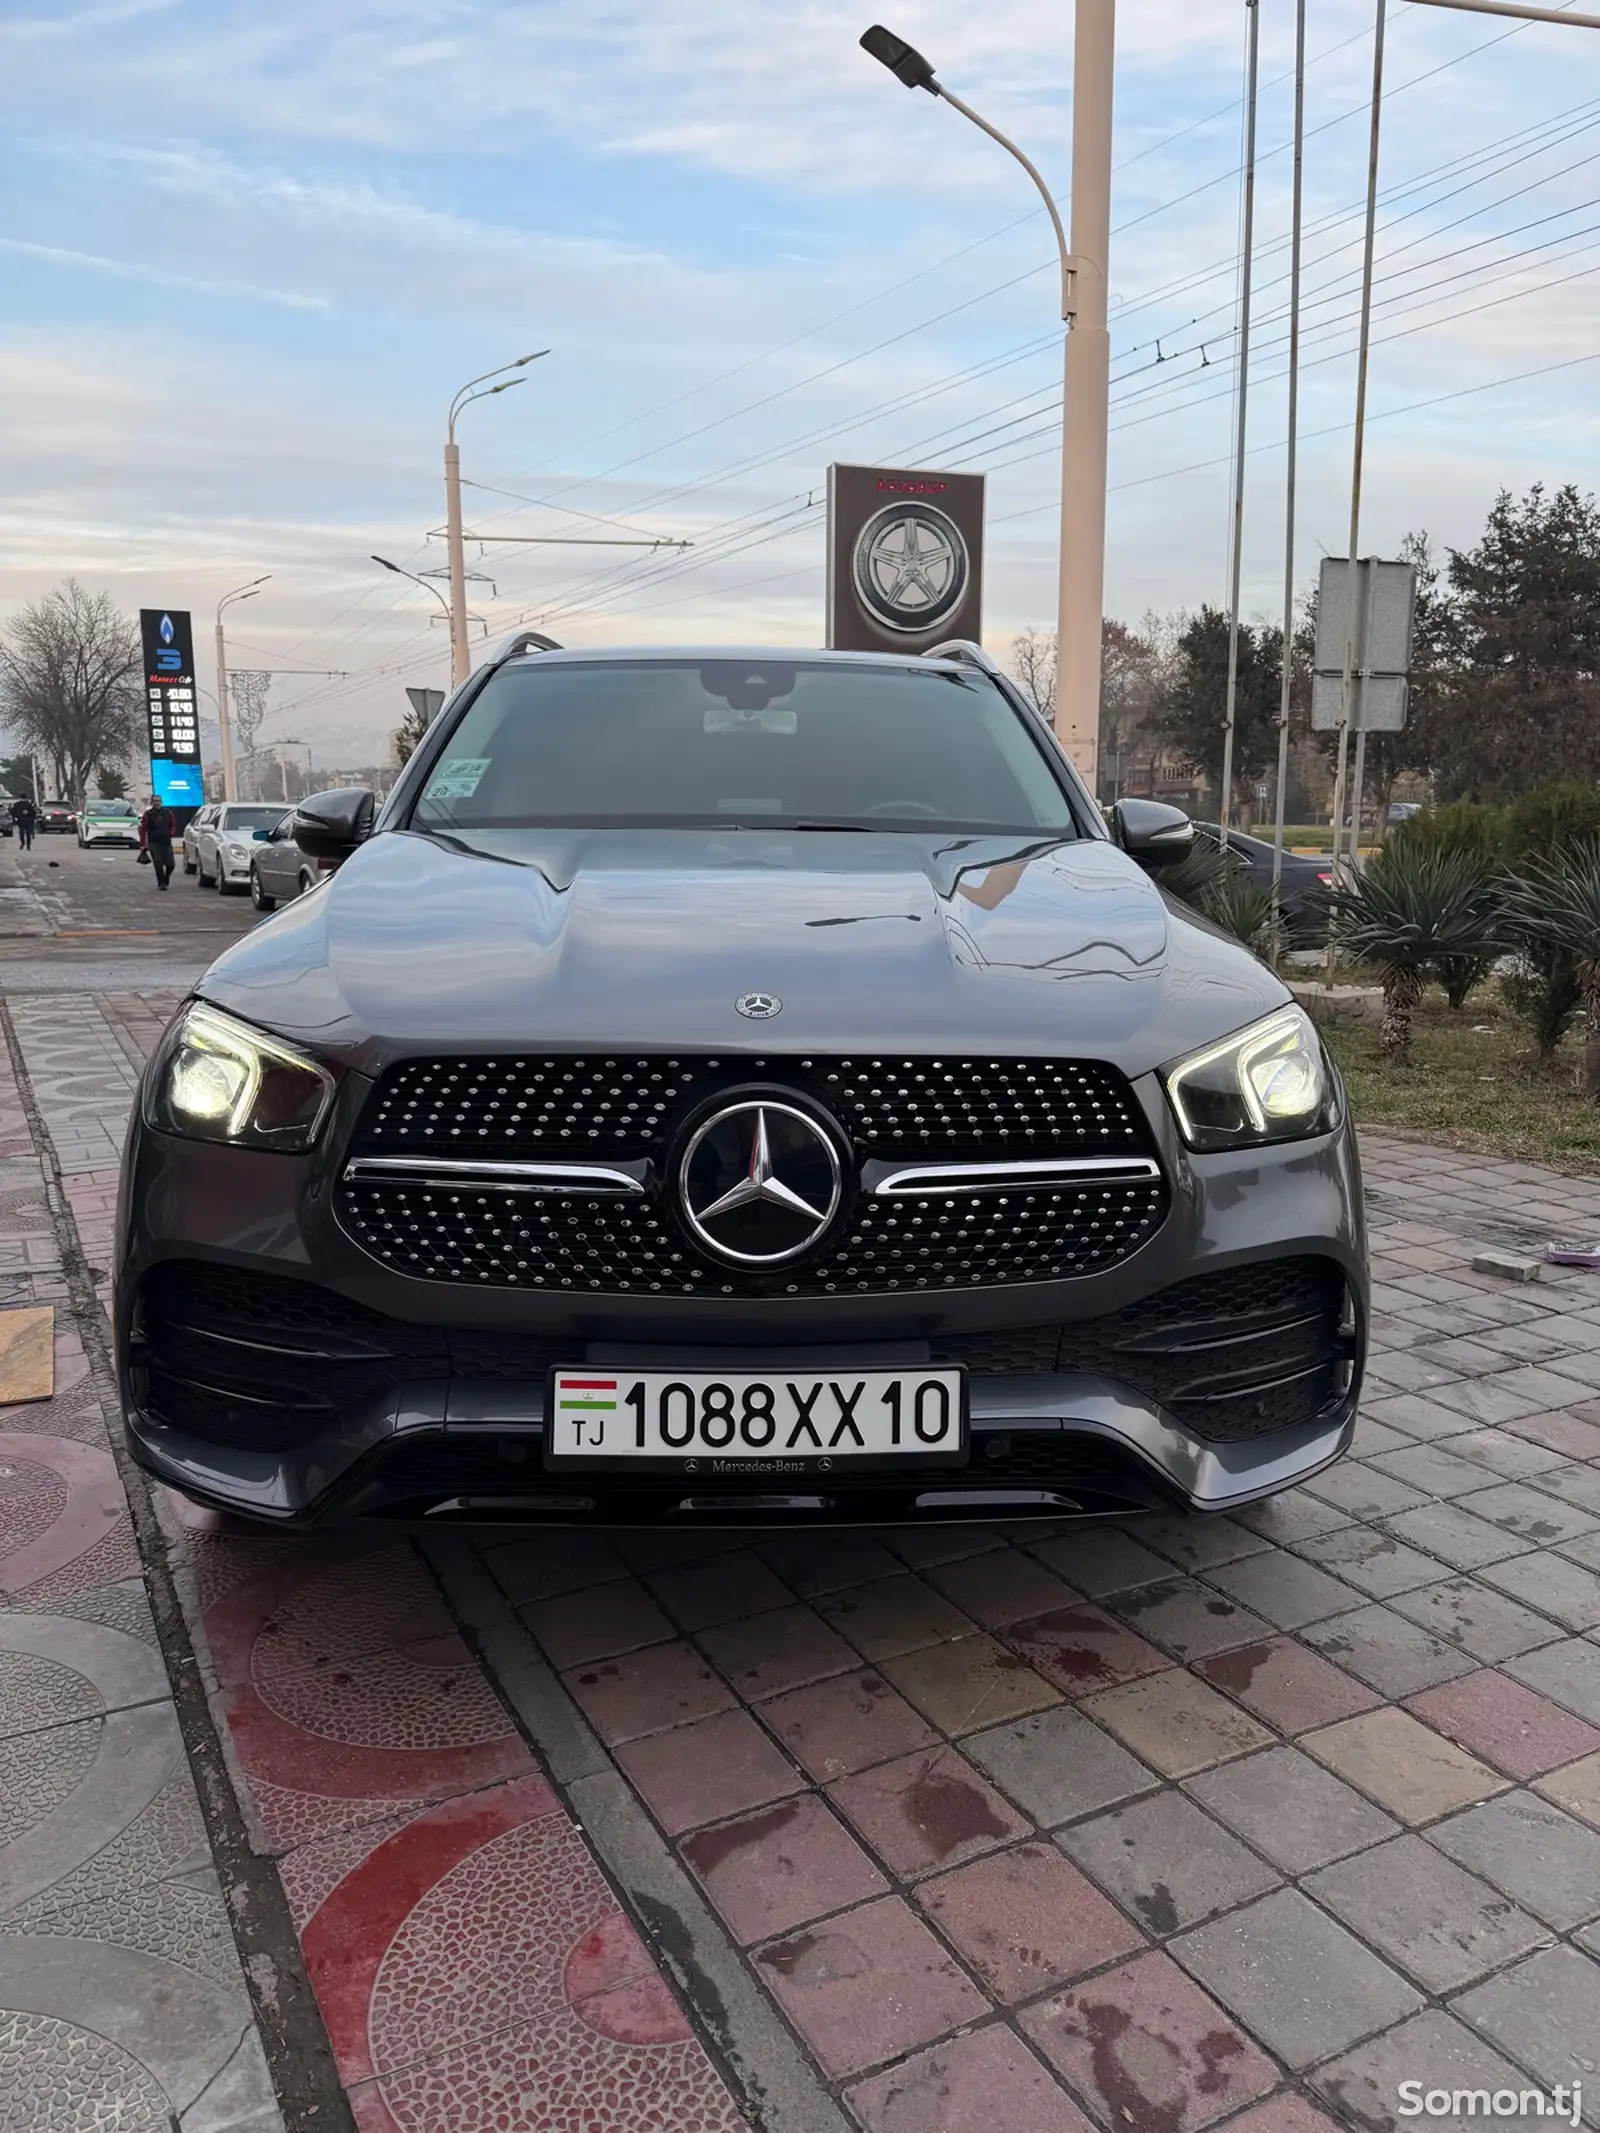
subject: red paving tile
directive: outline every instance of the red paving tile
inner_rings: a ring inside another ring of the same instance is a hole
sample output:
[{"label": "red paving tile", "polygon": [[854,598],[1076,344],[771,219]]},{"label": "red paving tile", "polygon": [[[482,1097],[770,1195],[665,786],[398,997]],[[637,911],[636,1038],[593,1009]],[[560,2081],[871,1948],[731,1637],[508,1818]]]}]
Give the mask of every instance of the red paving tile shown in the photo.
[{"label": "red paving tile", "polygon": [[1600,1749],[1600,1732],[1495,1669],[1486,1669],[1407,1699],[1407,1707],[1433,1728],[1508,1775],[1521,1780],[1539,1775]]},{"label": "red paving tile", "polygon": [[1192,2133],[1272,2089],[1277,2078],[1271,2065],[1222,2012],[1166,1955],[1154,1952],[1030,2008],[1021,2018],[1022,2028],[1111,2127],[1137,2127],[1140,2133]]},{"label": "red paving tile", "polygon": [[698,1638],[699,1643],[741,1694],[755,1701],[856,1667],[856,1654],[806,1606],[792,1606],[706,1630]]},{"label": "red paving tile", "polygon": [[681,1846],[682,1854],[737,1940],[748,1945],[874,1895],[887,1885],[866,1853],[816,1794],[805,1794],[689,1836]]},{"label": "red paving tile", "polygon": [[1030,1826],[954,1748],[940,1746],[846,1777],[829,1788],[829,1797],[896,1875],[908,1878],[976,1855],[1029,1833]]},{"label": "red paving tile", "polygon": [[[142,1568],[128,1519],[126,1501],[111,1453],[103,1447],[21,1429],[0,1431],[0,1461],[8,1470],[7,1487],[0,1499],[0,1597],[54,1598],[117,1578],[140,1575]],[[32,1410],[42,1421],[47,1409],[40,1403],[7,1410],[7,1419],[22,1419]]]},{"label": "red paving tile", "polygon": [[1009,1547],[960,1559],[925,1571],[927,1581],[988,1630],[1080,1604],[1080,1596],[1039,1562]]},{"label": "red paving tile", "polygon": [[1022,2001],[1144,1947],[1143,1935],[1050,1844],[1037,1841],[984,1858],[924,1884],[917,1897],[959,1953],[1003,2004]]},{"label": "red paving tile", "polygon": [[756,1967],[827,2073],[839,2080],[920,2046],[985,2012],[985,2001],[901,1897],[885,1897],[774,1942],[757,1952]]},{"label": "red paving tile", "polygon": [[1001,1632],[1002,1639],[1067,1696],[1078,1697],[1170,1666],[1169,1658],[1098,1608],[1081,1604],[1049,1611],[1033,1619],[1012,1624]]},{"label": "red paving tile", "polygon": [[522,1609],[522,1617],[554,1666],[560,1670],[672,1640],[674,1628],[644,1588],[632,1580],[608,1582],[534,1603]]},{"label": "red paving tile", "polygon": [[737,1709],[620,1746],[616,1759],[669,1836],[729,1817],[800,1790],[806,1782],[748,1713]]},{"label": "red paving tile", "polygon": [[483,1558],[511,1602],[518,1606],[627,1576],[626,1568],[610,1546],[593,1534],[552,1531],[485,1550]]},{"label": "red paving tile", "polygon": [[824,1782],[922,1747],[935,1746],[939,1738],[931,1726],[876,1672],[869,1670],[833,1678],[770,1700],[760,1707],[761,1717],[813,1777]]},{"label": "red paving tile", "polygon": [[1289,1637],[1277,1637],[1201,1659],[1195,1668],[1204,1678],[1278,1731],[1291,1736],[1373,1708],[1381,1699],[1341,1669]]},{"label": "red paving tile", "polygon": [[1228,2123],[1225,2133],[1339,2133],[1336,2123],[1302,2098],[1284,2091]]},{"label": "red paving tile", "polygon": [[657,1572],[648,1577],[649,1588],[683,1630],[696,1631],[791,1604],[794,1595],[765,1563],[748,1550],[738,1550],[699,1562]]},{"label": "red paving tile", "polygon": [[700,1656],[687,1644],[673,1642],[571,1671],[562,1678],[603,1739],[614,1744],[731,1708],[735,1699]]},{"label": "red paving tile", "polygon": [[867,2133],[1091,2133],[1090,2123],[1012,2031],[996,2024],[927,2049],[888,2072],[872,2077],[849,2092],[849,2102]]}]

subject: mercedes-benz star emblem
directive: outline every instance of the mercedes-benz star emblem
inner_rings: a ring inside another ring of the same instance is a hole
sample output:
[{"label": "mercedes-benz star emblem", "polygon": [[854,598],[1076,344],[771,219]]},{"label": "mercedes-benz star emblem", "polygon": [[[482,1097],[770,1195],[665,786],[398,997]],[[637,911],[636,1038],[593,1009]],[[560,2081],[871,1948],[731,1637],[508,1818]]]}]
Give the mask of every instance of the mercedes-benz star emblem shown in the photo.
[{"label": "mercedes-benz star emblem", "polygon": [[735,1003],[736,1010],[741,1016],[755,1020],[771,1019],[780,1012],[783,1004],[780,998],[771,992],[752,991],[741,994]]},{"label": "mercedes-benz star emblem", "polygon": [[844,1189],[839,1153],[822,1125],[800,1108],[774,1100],[753,1098],[728,1104],[703,1122],[689,1139],[678,1169],[678,1194],[685,1222],[696,1240],[722,1260],[753,1267],[775,1266],[797,1257],[820,1242],[838,1212]]},{"label": "mercedes-benz star emblem", "polygon": [[857,537],[853,553],[853,575],[858,598],[869,618],[899,632],[925,632],[938,626],[960,605],[967,588],[971,568],[967,545],[956,523],[943,511],[928,503],[906,499],[884,507],[867,520]]}]

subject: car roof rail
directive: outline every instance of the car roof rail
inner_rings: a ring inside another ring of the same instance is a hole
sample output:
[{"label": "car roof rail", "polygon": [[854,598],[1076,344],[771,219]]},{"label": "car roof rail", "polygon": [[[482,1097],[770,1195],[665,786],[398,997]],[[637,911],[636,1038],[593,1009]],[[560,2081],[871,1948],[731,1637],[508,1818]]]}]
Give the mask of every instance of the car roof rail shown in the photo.
[{"label": "car roof rail", "polygon": [[564,649],[557,641],[538,631],[528,629],[518,631],[504,639],[486,663],[491,666],[497,666],[514,657],[531,652],[547,652]]},{"label": "car roof rail", "polygon": [[997,663],[976,642],[969,640],[949,640],[924,650],[920,656],[929,659],[943,659],[973,666],[989,675],[997,675],[1002,671]]}]

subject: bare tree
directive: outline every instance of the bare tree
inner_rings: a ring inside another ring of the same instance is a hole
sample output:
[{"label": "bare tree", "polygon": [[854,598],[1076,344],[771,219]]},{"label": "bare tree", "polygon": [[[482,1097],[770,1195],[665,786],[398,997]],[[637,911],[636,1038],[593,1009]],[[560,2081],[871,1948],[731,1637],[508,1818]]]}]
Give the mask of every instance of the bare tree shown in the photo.
[{"label": "bare tree", "polygon": [[1012,647],[1011,670],[1020,688],[1036,710],[1048,722],[1053,722],[1057,680],[1057,640],[1055,632],[1039,630],[1030,625],[1017,635]]},{"label": "bare tree", "polygon": [[142,708],[141,657],[137,624],[103,592],[90,593],[73,577],[44,597],[23,609],[0,635],[0,709],[12,734],[51,761],[58,794],[81,806],[95,766],[130,755],[138,735]]}]

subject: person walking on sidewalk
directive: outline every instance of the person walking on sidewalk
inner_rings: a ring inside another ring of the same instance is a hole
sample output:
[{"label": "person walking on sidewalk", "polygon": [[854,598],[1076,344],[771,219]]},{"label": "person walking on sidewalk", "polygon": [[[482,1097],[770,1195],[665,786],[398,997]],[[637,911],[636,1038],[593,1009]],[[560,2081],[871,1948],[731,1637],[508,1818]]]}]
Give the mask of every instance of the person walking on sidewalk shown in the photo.
[{"label": "person walking on sidewalk", "polygon": [[140,855],[146,855],[154,870],[158,890],[166,891],[174,870],[173,834],[175,826],[173,816],[156,794],[151,794],[149,805],[140,819]]},{"label": "person walking on sidewalk", "polygon": [[17,833],[21,850],[32,850],[38,815],[38,810],[33,797],[25,796],[14,801],[11,806],[12,821]]}]

